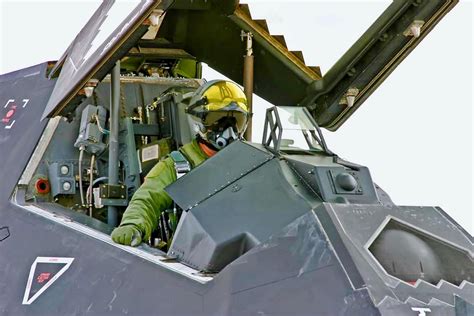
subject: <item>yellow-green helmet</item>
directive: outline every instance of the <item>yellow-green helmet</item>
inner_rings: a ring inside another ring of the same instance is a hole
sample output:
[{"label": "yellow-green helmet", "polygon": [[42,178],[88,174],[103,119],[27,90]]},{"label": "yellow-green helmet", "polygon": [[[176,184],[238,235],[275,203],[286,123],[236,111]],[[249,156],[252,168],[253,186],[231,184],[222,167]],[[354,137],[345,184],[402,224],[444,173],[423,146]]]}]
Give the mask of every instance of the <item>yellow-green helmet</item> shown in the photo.
[{"label": "yellow-green helmet", "polygon": [[216,149],[220,149],[224,147],[234,140],[242,137],[247,125],[249,113],[247,105],[247,99],[242,89],[236,84],[232,82],[221,80],[215,80],[207,83],[200,87],[195,93],[191,99],[189,105],[186,109],[188,116],[191,130],[213,145]]}]

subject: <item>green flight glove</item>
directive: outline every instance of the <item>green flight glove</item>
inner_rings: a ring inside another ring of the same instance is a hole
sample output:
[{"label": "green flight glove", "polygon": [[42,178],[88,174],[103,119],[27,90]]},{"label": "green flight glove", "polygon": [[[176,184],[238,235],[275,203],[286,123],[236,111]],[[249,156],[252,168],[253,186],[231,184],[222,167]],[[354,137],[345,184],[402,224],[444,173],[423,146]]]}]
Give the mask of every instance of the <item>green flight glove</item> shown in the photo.
[{"label": "green flight glove", "polygon": [[142,241],[141,232],[133,225],[124,225],[126,226],[121,226],[114,229],[111,235],[112,240],[117,243],[129,246],[135,247],[139,245]]}]

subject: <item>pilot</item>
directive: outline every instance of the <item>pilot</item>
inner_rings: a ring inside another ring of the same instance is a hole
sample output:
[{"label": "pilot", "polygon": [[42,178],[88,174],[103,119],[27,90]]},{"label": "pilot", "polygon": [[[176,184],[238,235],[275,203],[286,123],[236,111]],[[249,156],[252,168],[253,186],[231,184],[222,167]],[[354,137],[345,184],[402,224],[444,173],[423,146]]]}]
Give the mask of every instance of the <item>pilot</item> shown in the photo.
[{"label": "pilot", "polygon": [[129,205],[124,213],[119,227],[115,228],[111,235],[113,241],[125,245],[137,246],[144,240],[149,240],[151,233],[156,229],[161,213],[166,210],[171,208],[173,202],[164,189],[178,178],[184,172],[196,167],[234,140],[241,138],[246,128],[249,114],[245,95],[240,87],[234,83],[216,79],[205,84],[198,89],[192,97],[186,111],[191,130],[195,135],[193,141],[183,146],[155,165],[147,175],[143,184],[134,194]]}]

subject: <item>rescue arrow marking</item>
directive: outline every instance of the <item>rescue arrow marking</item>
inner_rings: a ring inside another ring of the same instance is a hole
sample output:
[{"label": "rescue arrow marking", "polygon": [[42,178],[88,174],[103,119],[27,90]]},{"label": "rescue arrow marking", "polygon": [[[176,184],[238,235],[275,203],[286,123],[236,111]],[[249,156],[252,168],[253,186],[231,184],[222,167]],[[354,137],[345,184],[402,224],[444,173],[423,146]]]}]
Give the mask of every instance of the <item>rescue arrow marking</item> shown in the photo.
[{"label": "rescue arrow marking", "polygon": [[11,129],[13,126],[15,122],[15,120],[13,120],[11,124],[7,126],[5,126],[5,129]]},{"label": "rescue arrow marking", "polygon": [[5,105],[4,108],[7,108],[9,104],[15,102],[15,99],[9,99]]},{"label": "rescue arrow marking", "polygon": [[[29,305],[32,303],[68,269],[74,260],[74,258],[54,257],[37,257],[31,266],[27,283],[22,303],[24,305]],[[38,263],[66,264],[43,286],[29,299],[28,299],[31,289],[35,273],[36,267]]]},{"label": "rescue arrow marking", "polygon": [[30,100],[31,99],[24,99],[22,100],[24,104],[23,104],[22,108],[25,108],[28,103]]}]

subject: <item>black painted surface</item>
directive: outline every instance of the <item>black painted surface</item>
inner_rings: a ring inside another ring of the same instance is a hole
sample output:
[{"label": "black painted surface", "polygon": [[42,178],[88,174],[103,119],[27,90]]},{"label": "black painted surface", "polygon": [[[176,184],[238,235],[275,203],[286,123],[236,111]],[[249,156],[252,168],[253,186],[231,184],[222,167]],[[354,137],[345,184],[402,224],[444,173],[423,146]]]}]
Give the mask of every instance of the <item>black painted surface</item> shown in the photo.
[{"label": "black painted surface", "polygon": [[[55,80],[48,80],[45,75],[47,64],[46,63],[14,72],[0,77],[0,177],[1,181],[0,192],[0,206],[11,194],[13,189],[18,181],[32,154],[48,120],[40,121],[43,110],[55,83]],[[15,111],[9,122],[2,122],[1,119],[6,117],[8,112],[12,110]],[[24,100],[29,100],[23,109]],[[11,129],[6,128],[13,123]],[[14,102],[7,102],[10,100],[14,100]]]},{"label": "black painted surface", "polygon": [[[91,315],[144,314],[159,311],[164,315],[170,315],[176,312],[180,315],[198,315],[202,309],[201,296],[197,293],[203,286],[118,248],[33,214],[14,206],[4,207],[2,209],[1,222],[8,221],[12,237],[1,244],[0,255],[0,315],[71,315],[84,314],[88,311]],[[38,257],[72,257],[74,261],[69,269],[49,288],[30,305],[21,305],[31,264]]]},{"label": "black painted surface", "polygon": [[189,172],[185,178],[181,178],[166,188],[166,191],[183,210],[187,210],[196,206],[233,183],[238,179],[243,177],[274,157],[267,151],[263,151],[240,141],[235,141],[224,149],[211,158],[202,163],[199,167]]},{"label": "black painted surface", "polygon": [[[288,182],[283,174],[282,167],[278,159],[273,159],[236,181],[232,181],[223,189],[188,211],[185,218],[181,220],[180,226],[176,233],[169,252],[171,256],[176,257],[198,270],[217,272],[241,255],[258,244],[266,240],[296,218],[311,210],[311,205],[293,190],[293,184]],[[190,177],[191,182],[197,182],[205,169],[197,168],[193,174],[188,175],[182,179]],[[231,160],[235,156],[233,152],[225,150],[220,153],[221,161]],[[212,166],[213,158],[207,161],[207,166]],[[245,155],[238,155],[241,159]]]}]

